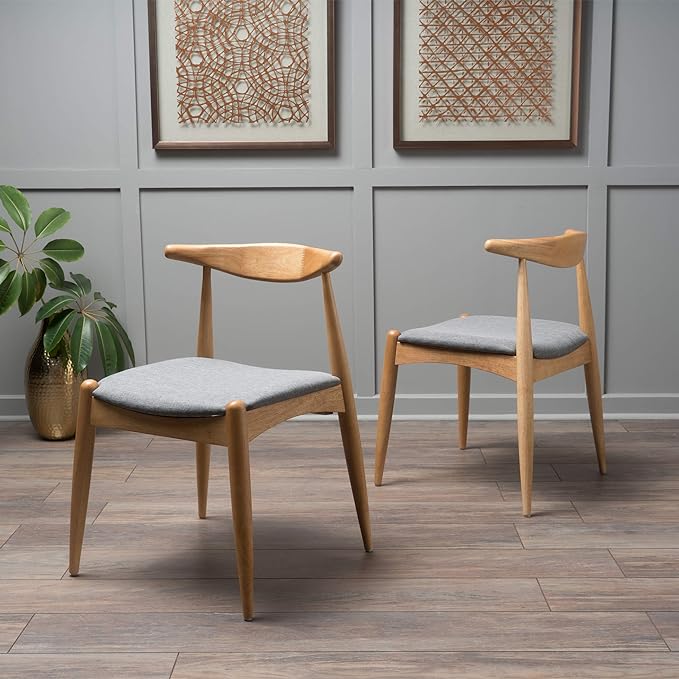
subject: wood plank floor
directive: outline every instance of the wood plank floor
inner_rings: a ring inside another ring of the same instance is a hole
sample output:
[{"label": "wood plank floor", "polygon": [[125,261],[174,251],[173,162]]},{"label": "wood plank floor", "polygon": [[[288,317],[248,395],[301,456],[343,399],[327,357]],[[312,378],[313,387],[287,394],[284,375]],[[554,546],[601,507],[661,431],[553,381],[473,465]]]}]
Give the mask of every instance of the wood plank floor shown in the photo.
[{"label": "wood plank floor", "polygon": [[587,422],[536,422],[534,518],[522,518],[514,423],[471,422],[468,451],[457,450],[454,422],[395,422],[383,488],[371,485],[375,423],[362,423],[375,547],[373,554],[363,553],[336,424],[331,422],[288,423],[255,440],[251,454],[255,524],[256,622],[246,625],[241,618],[231,528],[225,451],[214,448],[208,520],[197,519],[192,444],[127,433],[103,432],[98,441],[80,578],[66,574],[72,443],[42,443],[23,422],[0,424],[0,678],[117,679],[315,678],[319,677],[434,678],[679,677],[679,421],[607,421],[610,475],[600,478]]}]

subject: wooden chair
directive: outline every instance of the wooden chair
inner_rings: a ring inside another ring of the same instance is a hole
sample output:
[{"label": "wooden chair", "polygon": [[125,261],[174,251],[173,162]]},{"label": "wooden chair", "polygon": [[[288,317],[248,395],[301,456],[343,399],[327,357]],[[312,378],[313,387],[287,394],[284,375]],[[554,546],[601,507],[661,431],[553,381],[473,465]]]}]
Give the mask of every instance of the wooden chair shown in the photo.
[{"label": "wooden chair", "polygon": [[[71,511],[69,572],[73,577],[78,574],[86,519],[96,427],[108,427],[195,441],[199,517],[205,519],[206,513],[211,444],[227,446],[231,494],[232,516],[243,614],[245,621],[254,619],[253,539],[249,452],[249,442],[278,423],[304,413],[338,413],[347,467],[365,551],[371,551],[371,533],[363,457],[350,372],[329,273],[341,264],[343,254],[299,245],[281,244],[250,244],[246,245],[168,245],[165,250],[166,257],[202,266],[202,287],[196,357],[157,363],[127,370],[97,382],[89,379],[82,383],[80,394],[75,445]],[[259,368],[213,359],[211,269],[245,278],[274,282],[298,282],[321,276],[329,356],[332,374]]]},{"label": "wooden chair", "polygon": [[[466,447],[469,405],[471,367],[500,375],[517,382],[518,443],[523,515],[531,516],[534,429],[533,391],[535,382],[579,366],[584,366],[588,402],[600,473],[606,473],[602,399],[594,323],[583,257],[586,243],[586,233],[567,229],[563,235],[553,237],[486,241],[485,248],[488,252],[518,258],[517,317],[471,316],[464,314],[459,318],[435,325],[403,332],[392,330],[387,333],[381,389],[376,443],[375,484],[381,486],[387,451],[399,365],[425,363],[445,363],[457,365],[458,416],[459,445],[462,450]],[[579,318],[579,326],[551,321],[531,320],[528,293],[527,260],[549,266],[576,269]]]}]

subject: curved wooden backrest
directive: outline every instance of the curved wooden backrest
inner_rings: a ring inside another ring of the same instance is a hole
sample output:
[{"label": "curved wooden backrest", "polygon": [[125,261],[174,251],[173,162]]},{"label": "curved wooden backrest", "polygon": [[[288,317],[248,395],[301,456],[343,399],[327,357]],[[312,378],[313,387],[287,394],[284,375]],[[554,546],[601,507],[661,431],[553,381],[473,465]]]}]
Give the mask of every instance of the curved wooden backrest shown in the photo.
[{"label": "curved wooden backrest", "polygon": [[240,277],[263,281],[278,282],[296,282],[308,280],[333,270],[341,264],[343,258],[342,253],[296,244],[263,243],[259,244],[215,244],[195,245],[173,244],[165,246],[165,254],[167,258],[196,264]]},{"label": "curved wooden backrest", "polygon": [[530,312],[526,260],[553,267],[566,268],[576,268],[579,321],[580,327],[589,337],[595,347],[595,326],[585,268],[584,256],[587,234],[577,230],[568,229],[560,236],[520,239],[488,239],[483,247],[489,252],[519,259],[517,297],[517,357],[519,352],[519,345],[532,356],[532,347],[530,320]]},{"label": "curved wooden backrest", "polygon": [[212,286],[212,269],[248,279],[275,282],[300,282],[320,276],[322,281],[325,321],[331,372],[341,379],[346,413],[355,408],[351,375],[331,281],[330,273],[342,263],[343,253],[294,244],[261,243],[257,244],[195,245],[172,244],[165,247],[166,258],[197,264],[203,267],[196,356],[214,358]]},{"label": "curved wooden backrest", "polygon": [[574,267],[582,261],[585,250],[587,235],[583,232],[569,229],[559,236],[522,239],[495,239],[487,240],[484,246],[487,252],[528,260],[552,267],[567,268]]}]

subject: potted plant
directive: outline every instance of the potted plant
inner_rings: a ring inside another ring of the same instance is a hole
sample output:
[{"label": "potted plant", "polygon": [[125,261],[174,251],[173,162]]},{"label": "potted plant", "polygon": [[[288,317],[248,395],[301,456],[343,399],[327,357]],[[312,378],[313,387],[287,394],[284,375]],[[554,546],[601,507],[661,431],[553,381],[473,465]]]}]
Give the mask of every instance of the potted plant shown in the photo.
[{"label": "potted plant", "polygon": [[[27,358],[25,376],[26,400],[31,421],[39,434],[47,439],[64,439],[72,437],[75,431],[78,391],[97,345],[104,372],[107,376],[125,368],[127,358],[133,366],[135,362],[131,341],[114,313],[115,305],[104,298],[99,291],[92,292],[92,282],[81,273],[72,273],[67,281],[60,262],[73,262],[83,257],[84,247],[76,240],[59,238],[47,240],[69,221],[71,214],[62,208],[48,208],[37,217],[31,233],[31,209],[25,196],[15,187],[3,185],[0,189],[0,200],[11,220],[19,229],[13,229],[5,218],[0,219],[0,278],[0,316],[16,306],[23,317],[38,303],[42,304],[35,319],[41,323],[40,332]],[[46,299],[48,288],[59,294]]]}]

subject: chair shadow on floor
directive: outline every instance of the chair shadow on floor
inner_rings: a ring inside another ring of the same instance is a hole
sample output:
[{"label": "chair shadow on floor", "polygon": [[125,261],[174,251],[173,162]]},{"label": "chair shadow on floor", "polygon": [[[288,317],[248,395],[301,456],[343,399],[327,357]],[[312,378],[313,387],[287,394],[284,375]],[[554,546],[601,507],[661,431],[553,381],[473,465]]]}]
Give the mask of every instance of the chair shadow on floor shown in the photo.
[{"label": "chair shadow on floor", "polygon": [[[367,576],[376,579],[374,554],[347,548],[345,541],[332,548],[332,533],[322,515],[313,523],[293,515],[285,518],[284,524],[266,516],[255,517],[254,524],[260,549],[256,550],[255,588],[259,604],[258,620],[266,620],[269,613],[275,612],[278,621],[303,610],[314,610],[314,606],[327,599],[332,608],[332,596],[343,598],[341,588],[326,589],[328,580],[350,580]],[[166,595],[176,601],[176,612],[211,612],[236,615],[240,594],[233,540],[230,528],[230,518],[220,512],[201,521],[201,525],[209,524],[218,535],[224,534],[223,547],[216,547],[215,535],[202,534],[174,549],[170,544],[160,553],[145,555],[143,550],[134,553],[138,560],[122,562],[123,576],[117,565],[105,562],[82,573],[79,579],[100,583],[121,578],[132,581],[152,599]],[[295,544],[288,549],[281,546],[280,531],[295,536]],[[353,525],[353,515],[346,511],[346,525]],[[331,572],[325,572],[331,560]],[[287,583],[282,592],[280,583]],[[357,526],[357,540],[361,536]],[[314,602],[307,607],[303,602]]]}]

